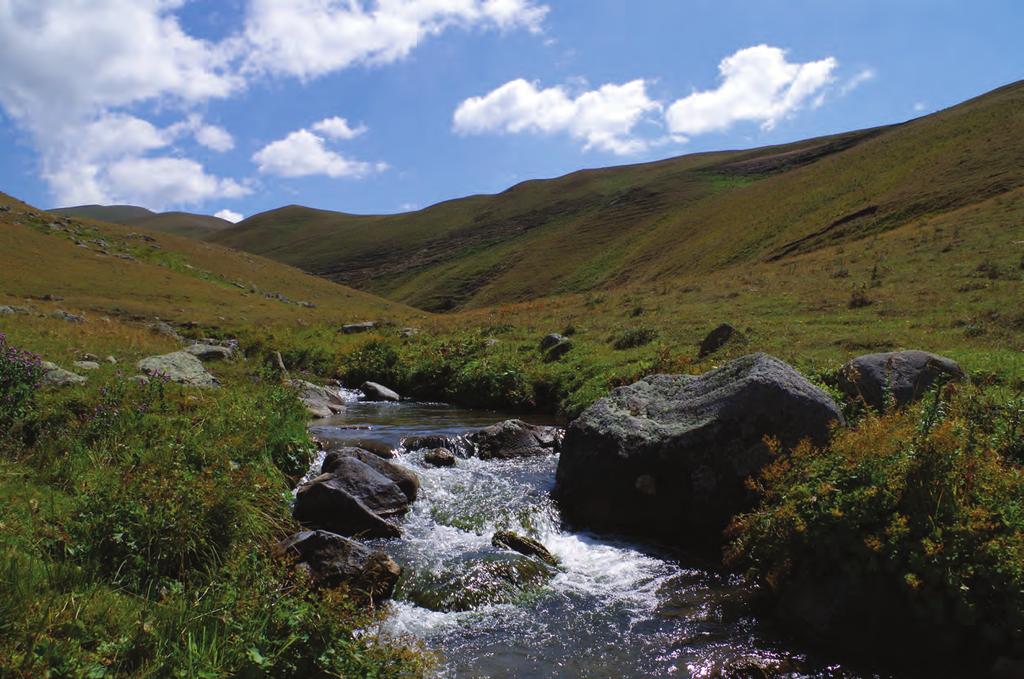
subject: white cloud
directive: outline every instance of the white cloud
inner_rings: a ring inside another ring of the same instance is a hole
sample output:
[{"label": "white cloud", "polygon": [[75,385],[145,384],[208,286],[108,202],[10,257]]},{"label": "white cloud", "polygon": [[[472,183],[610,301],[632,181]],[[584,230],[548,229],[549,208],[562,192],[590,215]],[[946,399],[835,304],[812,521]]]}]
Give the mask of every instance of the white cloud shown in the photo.
[{"label": "white cloud", "polygon": [[344,140],[352,139],[366,132],[367,130],[366,125],[360,125],[354,128],[350,126],[348,122],[345,118],[337,117],[330,117],[322,120],[312,125],[313,130],[333,139]]},{"label": "white cloud", "polygon": [[452,26],[474,27],[494,27],[504,30],[521,27],[537,32],[548,8],[529,0],[379,0],[370,7],[361,0],[252,0],[248,6],[244,36],[246,54],[244,70],[248,72],[266,72],[311,78],[358,63],[388,63],[403,58],[426,37],[438,34]]},{"label": "white cloud", "polygon": [[324,175],[335,178],[348,177],[358,178],[387,169],[386,163],[370,163],[347,158],[338,153],[327,148],[324,138],[306,129],[301,129],[288,134],[285,138],[272,142],[253,155],[252,160],[256,163],[261,173],[287,177],[298,177],[316,175]]},{"label": "white cloud", "polygon": [[853,91],[866,82],[873,80],[877,74],[872,68],[865,68],[844,82],[839,93],[841,97]]},{"label": "white cloud", "polygon": [[238,223],[244,219],[244,215],[229,209],[222,209],[214,214],[215,217],[234,223]]},{"label": "white cloud", "polygon": [[[177,125],[161,130],[142,118],[117,111],[124,107],[150,103],[176,102],[186,106],[213,98],[226,97],[241,87],[244,81],[233,73],[226,49],[186,34],[173,14],[181,0],[0,0],[0,104],[32,137],[41,157],[42,174],[57,202],[128,202],[140,196],[148,198],[147,206],[159,209],[170,204],[198,202],[214,192],[225,196],[236,191],[239,183],[210,176],[196,162],[175,158],[142,158],[145,154],[169,145],[179,132]],[[137,180],[129,180],[123,170],[134,161],[176,170],[169,175],[153,181],[168,188],[165,196],[138,189]],[[205,144],[225,149],[231,137],[225,131],[209,126],[191,131]]]},{"label": "white cloud", "polygon": [[223,152],[229,151],[234,148],[234,140],[230,133],[221,127],[212,125],[203,125],[195,132],[195,138],[198,143],[214,151]]},{"label": "white cloud", "polygon": [[715,89],[695,92],[673,103],[666,112],[666,120],[670,133],[679,138],[716,131],[722,131],[741,121],[760,122],[763,129],[771,129],[780,121],[802,108],[810,102],[819,104],[824,101],[815,97],[834,80],[833,73],[839,63],[832,57],[805,63],[792,63],[787,60],[785,50],[767,45],[758,45],[740,50],[722,60],[719,66],[722,83]]},{"label": "white cloud", "polygon": [[594,148],[620,154],[634,153],[645,149],[649,143],[634,134],[634,129],[647,113],[661,109],[661,105],[647,96],[645,80],[640,79],[622,84],[608,84],[573,97],[561,86],[542,89],[521,78],[504,84],[486,95],[467,99],[458,106],[453,117],[455,131],[464,134],[479,134],[489,132],[517,133],[530,132],[547,134],[564,132],[585,142],[585,149]]}]

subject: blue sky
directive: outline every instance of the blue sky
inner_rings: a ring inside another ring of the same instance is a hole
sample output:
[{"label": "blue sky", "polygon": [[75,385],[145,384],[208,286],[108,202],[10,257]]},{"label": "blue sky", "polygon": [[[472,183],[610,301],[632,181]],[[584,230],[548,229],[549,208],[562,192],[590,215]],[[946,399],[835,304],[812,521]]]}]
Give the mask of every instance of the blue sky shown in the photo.
[{"label": "blue sky", "polygon": [[0,0],[0,189],[39,206],[124,202],[160,209],[180,208],[237,217],[292,203],[357,213],[395,212],[473,193],[496,192],[525,179],[560,175],[584,167],[638,162],[705,150],[757,146],[904,120],[951,105],[1022,77],[1024,4],[1015,0],[844,2],[800,0],[228,0]]}]

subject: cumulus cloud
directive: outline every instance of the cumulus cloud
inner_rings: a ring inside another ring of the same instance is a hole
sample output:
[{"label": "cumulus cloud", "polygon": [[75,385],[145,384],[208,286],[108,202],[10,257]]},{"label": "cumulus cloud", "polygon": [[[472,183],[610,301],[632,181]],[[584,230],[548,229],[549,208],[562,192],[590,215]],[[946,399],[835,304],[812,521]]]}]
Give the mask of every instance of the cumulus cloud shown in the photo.
[{"label": "cumulus cloud", "polygon": [[[197,162],[174,158],[149,158],[140,166],[170,169],[171,173],[153,182],[167,188],[162,197],[151,191],[140,191],[136,180],[127,181],[125,169],[149,152],[168,146],[179,133],[179,127],[159,129],[146,120],[119,110],[145,103],[179,102],[185,106],[230,95],[244,84],[233,70],[227,49],[188,35],[172,12],[182,3],[176,0],[0,0],[0,105],[31,136],[41,156],[42,174],[58,202],[128,202],[143,195],[151,208],[198,202],[212,194],[237,194],[240,183],[209,176]],[[225,151],[233,143],[228,132],[210,125],[191,130],[200,144]],[[172,179],[181,183],[170,187]]]},{"label": "cumulus cloud", "polygon": [[257,165],[261,173],[285,177],[299,177],[317,175],[324,175],[334,178],[350,177],[357,178],[387,169],[387,165],[383,163],[371,163],[350,159],[328,148],[324,138],[306,129],[300,129],[289,134],[282,139],[272,142],[253,155],[252,159]]},{"label": "cumulus cloud", "polygon": [[645,80],[640,79],[622,84],[606,84],[573,97],[561,85],[542,89],[535,84],[518,78],[503,85],[485,95],[467,99],[458,106],[453,117],[455,131],[462,134],[479,134],[489,132],[514,133],[531,132],[547,134],[566,133],[583,141],[585,149],[597,149],[619,154],[628,154],[643,150],[649,143],[634,134],[635,128],[648,113],[660,110],[662,105],[647,96]]},{"label": "cumulus cloud", "polygon": [[312,125],[313,130],[333,139],[344,140],[352,139],[366,132],[367,130],[366,125],[359,125],[354,128],[350,126],[348,122],[345,118],[337,117],[330,117],[322,120]]},{"label": "cumulus cloud", "polygon": [[716,89],[695,92],[674,102],[666,112],[666,121],[669,131],[678,138],[728,129],[738,122],[746,121],[759,122],[764,129],[771,129],[779,122],[809,104],[813,104],[824,88],[834,81],[834,72],[839,63],[833,57],[802,63],[788,62],[785,50],[767,45],[759,45],[739,50],[719,63],[721,82]]},{"label": "cumulus cloud", "polygon": [[405,57],[426,37],[436,35],[453,26],[473,27],[520,28],[537,31],[549,8],[529,0],[378,0],[372,6],[359,0],[252,0],[248,8],[244,31],[245,71],[274,73],[310,78],[360,63],[389,63]]},{"label": "cumulus cloud", "polygon": [[222,209],[214,214],[215,217],[234,223],[238,223],[244,219],[244,215],[229,209]]}]

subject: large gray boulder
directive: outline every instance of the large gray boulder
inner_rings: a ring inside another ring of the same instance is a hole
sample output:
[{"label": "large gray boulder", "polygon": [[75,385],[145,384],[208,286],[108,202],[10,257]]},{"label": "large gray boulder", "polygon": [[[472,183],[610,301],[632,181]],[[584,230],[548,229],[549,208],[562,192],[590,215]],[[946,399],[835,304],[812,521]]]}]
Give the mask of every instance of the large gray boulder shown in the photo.
[{"label": "large gray boulder", "polygon": [[827,443],[832,425],[844,419],[835,401],[785,363],[762,353],[745,356],[698,377],[657,375],[615,390],[610,396],[599,400],[568,426],[556,475],[555,493],[566,518],[578,524],[601,529],[656,536],[678,543],[719,540],[722,530],[732,516],[749,508],[753,500],[743,481],[760,470],[772,456],[764,437],[776,438],[786,449],[807,438],[817,446]]},{"label": "large gray boulder", "polygon": [[367,381],[360,386],[360,390],[364,393],[366,400],[371,401],[383,401],[396,402],[401,399],[398,393],[378,383]]},{"label": "large gray boulder", "polygon": [[44,387],[60,387],[71,386],[85,383],[87,378],[59,367],[55,364],[48,362],[42,362],[42,366],[44,373],[40,381],[40,385]]},{"label": "large gray boulder", "polygon": [[372,469],[389,480],[400,489],[410,503],[416,500],[420,486],[420,480],[415,473],[401,466],[391,463],[374,453],[358,447],[350,446],[345,446],[328,450],[321,467],[321,473],[337,474],[343,467],[342,461],[346,458],[353,458]]},{"label": "large gray boulder", "polygon": [[842,366],[839,375],[839,388],[851,399],[861,399],[868,405],[880,411],[885,410],[887,397],[891,396],[897,407],[902,407],[919,399],[932,385],[942,380],[961,380],[965,375],[956,361],[934,354],[917,350],[868,354],[853,359]]},{"label": "large gray boulder", "polygon": [[[322,529],[347,536],[376,537],[398,537],[401,533],[400,528],[377,514],[353,493],[351,479],[340,478],[334,474],[322,474],[298,488],[293,509],[293,517],[305,526]],[[401,491],[392,484],[394,491],[401,495]]]},{"label": "large gray boulder", "polygon": [[334,390],[302,380],[290,380],[290,385],[298,390],[298,396],[305,406],[312,417],[317,418],[324,418],[345,411],[345,403]]},{"label": "large gray boulder", "polygon": [[217,387],[217,382],[213,375],[206,370],[200,360],[191,354],[184,351],[177,351],[172,353],[144,358],[135,365],[140,371],[152,377],[165,376],[172,381],[192,386],[203,387]]},{"label": "large gray boulder", "polygon": [[465,437],[475,449],[476,456],[481,459],[506,459],[541,456],[558,453],[564,431],[555,427],[532,425],[517,419],[500,422],[469,434]]},{"label": "large gray boulder", "polygon": [[232,349],[228,347],[217,345],[202,343],[197,343],[187,347],[185,351],[189,353],[203,361],[218,360],[227,360],[232,358],[234,354]]},{"label": "large gray boulder", "polygon": [[349,591],[374,603],[390,598],[401,574],[401,568],[383,551],[375,551],[355,541],[327,531],[299,531],[282,542],[280,547],[284,552],[309,569],[316,584],[326,587],[347,587]]},{"label": "large gray boulder", "polygon": [[340,330],[344,334],[353,334],[367,332],[375,329],[377,325],[376,322],[369,321],[365,322],[346,324],[342,326]]}]

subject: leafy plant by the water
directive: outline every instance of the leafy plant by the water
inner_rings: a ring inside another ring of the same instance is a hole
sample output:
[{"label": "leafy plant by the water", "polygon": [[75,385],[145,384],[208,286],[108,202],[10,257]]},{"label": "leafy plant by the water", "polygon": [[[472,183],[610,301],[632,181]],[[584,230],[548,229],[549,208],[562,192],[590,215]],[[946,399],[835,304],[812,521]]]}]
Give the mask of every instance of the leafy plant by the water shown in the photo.
[{"label": "leafy plant by the water", "polygon": [[[769,466],[755,484],[763,499],[760,508],[733,521],[728,559],[768,585],[783,609],[803,619],[799,602],[811,601],[821,619],[816,633],[831,634],[872,621],[871,632],[878,641],[900,644],[903,654],[915,643],[942,642],[974,654],[1019,653],[1024,649],[1024,472],[1020,467],[1024,436],[1021,396],[997,396],[968,387],[947,401],[936,392],[914,411],[864,417],[857,428],[840,434],[829,449],[820,451],[804,445]],[[852,636],[863,643],[863,633]]]}]

